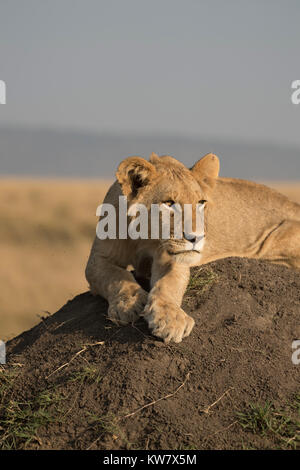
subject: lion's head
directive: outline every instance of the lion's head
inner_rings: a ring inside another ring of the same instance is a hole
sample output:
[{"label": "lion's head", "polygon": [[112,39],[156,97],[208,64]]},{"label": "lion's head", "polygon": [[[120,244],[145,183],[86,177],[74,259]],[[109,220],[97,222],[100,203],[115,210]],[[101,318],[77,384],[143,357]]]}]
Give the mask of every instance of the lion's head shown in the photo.
[{"label": "lion's head", "polygon": [[[211,196],[219,171],[219,158],[211,153],[200,159],[190,170],[172,156],[159,156],[153,153],[148,161],[140,157],[130,157],[121,162],[117,171],[116,176],[123,193],[127,198],[130,207],[142,204],[146,207],[150,214],[151,205],[155,204],[170,211],[171,221],[171,228],[170,237],[166,239],[160,238],[160,248],[166,251],[172,256],[176,257],[178,261],[193,262],[203,248],[205,235],[203,227],[200,234],[196,229],[196,220],[197,212],[210,204]],[[184,215],[186,226],[182,223],[183,228],[180,238],[174,236],[174,212],[177,208],[182,209],[182,214],[184,214],[184,205],[190,205],[191,210],[190,215]],[[187,226],[191,228],[187,231],[183,230]],[[190,216],[190,221],[185,219]],[[151,230],[149,225],[149,235]]]}]

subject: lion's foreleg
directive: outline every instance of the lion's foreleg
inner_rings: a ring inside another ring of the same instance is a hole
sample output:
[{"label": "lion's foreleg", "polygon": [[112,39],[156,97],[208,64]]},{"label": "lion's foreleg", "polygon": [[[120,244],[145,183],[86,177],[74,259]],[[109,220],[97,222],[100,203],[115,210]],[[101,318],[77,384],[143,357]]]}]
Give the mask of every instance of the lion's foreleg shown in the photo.
[{"label": "lion's foreleg", "polygon": [[103,257],[99,256],[95,257],[91,256],[86,269],[86,277],[89,283],[91,291],[94,294],[103,296],[109,302],[108,314],[109,318],[113,321],[120,324],[125,324],[134,322],[142,312],[147,300],[148,294],[135,280],[131,272],[110,262]]},{"label": "lion's foreleg", "polygon": [[154,335],[163,338],[165,342],[172,340],[176,342],[181,342],[182,338],[189,335],[194,325],[194,320],[181,309],[181,302],[189,280],[190,272],[189,267],[172,261],[168,263],[163,263],[155,259],[152,268],[152,273],[151,282],[152,288],[149,294],[147,303],[143,315],[146,320]]}]

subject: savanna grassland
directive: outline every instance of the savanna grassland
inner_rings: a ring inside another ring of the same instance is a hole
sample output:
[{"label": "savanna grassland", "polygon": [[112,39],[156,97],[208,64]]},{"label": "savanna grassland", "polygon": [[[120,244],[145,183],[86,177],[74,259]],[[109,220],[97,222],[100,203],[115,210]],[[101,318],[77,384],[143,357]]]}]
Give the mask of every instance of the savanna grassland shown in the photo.
[{"label": "savanna grassland", "polygon": [[45,311],[54,312],[64,303],[78,293],[86,290],[87,284],[84,275],[84,270],[97,223],[96,208],[102,201],[109,183],[92,180],[87,181],[7,179],[2,179],[0,185],[0,338],[6,340],[29,328],[39,320],[39,316],[45,315]]},{"label": "savanna grassland", "polygon": [[[11,178],[0,180],[0,338],[6,340],[13,337],[37,323],[46,312],[55,312],[68,300],[87,289],[84,271],[91,244],[94,237],[97,220],[96,209],[101,202],[109,185],[109,181],[85,180],[20,179]],[[294,200],[300,202],[300,184],[268,183]]]}]

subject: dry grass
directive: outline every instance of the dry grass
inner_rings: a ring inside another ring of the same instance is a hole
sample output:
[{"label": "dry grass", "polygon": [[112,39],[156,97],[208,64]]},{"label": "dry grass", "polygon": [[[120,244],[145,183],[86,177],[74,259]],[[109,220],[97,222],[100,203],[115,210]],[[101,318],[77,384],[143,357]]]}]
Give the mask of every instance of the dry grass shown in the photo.
[{"label": "dry grass", "polygon": [[[95,231],[97,220],[95,214],[97,205],[102,202],[105,193],[109,185],[109,181],[83,180],[28,180],[15,178],[0,180],[0,322],[0,339],[6,340],[29,328],[39,321],[39,317],[46,311],[53,312],[75,295],[87,289],[87,284],[84,277],[84,270]],[[268,183],[294,200],[300,202],[300,184]]]},{"label": "dry grass", "polygon": [[6,179],[0,181],[0,295],[0,338],[5,340],[16,335],[39,321],[39,317],[46,311],[53,312],[75,295],[87,289],[87,285],[84,275],[84,270],[92,241],[94,237],[97,218],[95,214],[97,205],[102,201],[110,182],[91,181],[28,180]]}]

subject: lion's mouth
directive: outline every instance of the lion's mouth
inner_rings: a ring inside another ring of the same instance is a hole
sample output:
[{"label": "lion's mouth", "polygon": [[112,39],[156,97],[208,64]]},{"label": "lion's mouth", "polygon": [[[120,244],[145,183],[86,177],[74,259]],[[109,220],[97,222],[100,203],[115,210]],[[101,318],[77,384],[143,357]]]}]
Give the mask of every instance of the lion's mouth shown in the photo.
[{"label": "lion's mouth", "polygon": [[191,249],[193,250],[188,250],[174,251],[168,250],[168,254],[172,255],[175,256],[173,255],[185,254],[196,253],[200,254],[201,252],[197,250]]}]

